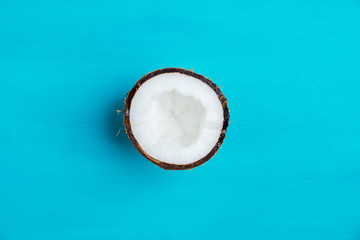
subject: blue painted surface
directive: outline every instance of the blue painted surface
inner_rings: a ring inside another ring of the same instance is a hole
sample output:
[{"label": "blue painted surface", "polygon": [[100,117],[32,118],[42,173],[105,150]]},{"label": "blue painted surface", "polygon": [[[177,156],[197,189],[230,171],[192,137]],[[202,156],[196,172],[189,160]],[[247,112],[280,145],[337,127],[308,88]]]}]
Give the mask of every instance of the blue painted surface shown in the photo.
[{"label": "blue painted surface", "polygon": [[[63,239],[245,239],[304,240],[360,239],[360,4],[358,0],[302,1],[184,1],[177,3],[165,1],[36,1],[0,0],[0,240],[36,239]],[[123,131],[115,138],[122,121],[115,111],[121,108],[125,94],[141,76],[153,70],[169,66],[183,67],[205,75],[219,84],[229,100],[231,120],[225,142],[216,156],[205,165],[190,171],[164,171],[142,158],[130,144]]]}]

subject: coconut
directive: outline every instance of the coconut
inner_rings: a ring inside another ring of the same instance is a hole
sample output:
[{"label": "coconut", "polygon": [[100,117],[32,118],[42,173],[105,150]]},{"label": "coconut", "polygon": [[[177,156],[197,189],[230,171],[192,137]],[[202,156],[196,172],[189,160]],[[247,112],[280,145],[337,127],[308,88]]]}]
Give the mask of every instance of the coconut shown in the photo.
[{"label": "coconut", "polygon": [[128,93],[125,100],[124,115],[124,125],[128,136],[132,144],[144,157],[163,169],[172,170],[182,170],[194,168],[206,162],[213,157],[220,147],[225,137],[229,120],[229,112],[227,100],[215,83],[203,76],[181,68],[166,68],[154,71],[142,77]]}]

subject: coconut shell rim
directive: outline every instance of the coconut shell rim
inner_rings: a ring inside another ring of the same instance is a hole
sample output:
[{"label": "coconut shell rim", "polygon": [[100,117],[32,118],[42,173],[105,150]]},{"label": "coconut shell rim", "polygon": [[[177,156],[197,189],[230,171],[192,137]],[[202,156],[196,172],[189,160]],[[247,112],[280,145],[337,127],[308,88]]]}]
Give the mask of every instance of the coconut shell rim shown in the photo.
[{"label": "coconut shell rim", "polygon": [[[135,83],[133,87],[128,93],[125,99],[124,109],[123,113],[125,129],[128,137],[135,148],[139,152],[147,159],[156,165],[164,169],[169,170],[185,170],[194,168],[203,164],[208,161],[216,154],[223,142],[226,135],[228,125],[230,116],[229,112],[228,103],[226,98],[223,94],[218,86],[209,79],[204,76],[182,68],[164,68],[156,70],[145,75]],[[202,158],[192,163],[179,165],[175,164],[167,163],[154,158],[147,154],[145,150],[143,150],[133,134],[130,121],[130,112],[131,104],[132,100],[140,86],[148,80],[158,75],[166,73],[178,73],[190,76],[198,79],[213,89],[217,95],[223,109],[223,124],[221,132],[217,142],[208,154]]]}]

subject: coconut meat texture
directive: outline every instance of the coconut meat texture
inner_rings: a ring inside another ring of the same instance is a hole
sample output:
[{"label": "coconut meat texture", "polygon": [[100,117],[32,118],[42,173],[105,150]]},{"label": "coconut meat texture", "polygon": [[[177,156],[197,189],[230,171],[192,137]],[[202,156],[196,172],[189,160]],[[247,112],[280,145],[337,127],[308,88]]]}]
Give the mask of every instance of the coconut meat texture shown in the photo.
[{"label": "coconut meat texture", "polygon": [[131,102],[130,113],[130,123],[133,134],[138,143],[144,152],[151,157],[159,161],[171,164],[180,165],[191,164],[205,157],[214,147],[217,143],[222,130],[224,119],[224,111],[221,103],[216,93],[209,85],[194,77],[175,72],[158,74],[142,84],[136,92]]}]

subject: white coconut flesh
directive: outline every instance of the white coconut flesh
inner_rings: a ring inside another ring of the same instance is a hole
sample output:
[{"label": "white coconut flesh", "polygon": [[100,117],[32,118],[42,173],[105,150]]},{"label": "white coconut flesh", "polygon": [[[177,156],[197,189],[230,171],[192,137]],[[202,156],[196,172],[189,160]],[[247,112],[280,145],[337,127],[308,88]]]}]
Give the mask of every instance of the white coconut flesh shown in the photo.
[{"label": "white coconut flesh", "polygon": [[144,82],[136,92],[132,100],[130,110],[130,121],[131,129],[135,138],[142,149],[150,156],[160,161],[172,164],[181,165],[193,163],[205,157],[214,147],[217,143],[222,129],[224,119],[222,105],[215,91],[209,86],[198,79],[184,74],[176,73],[165,73],[156,76]]}]

